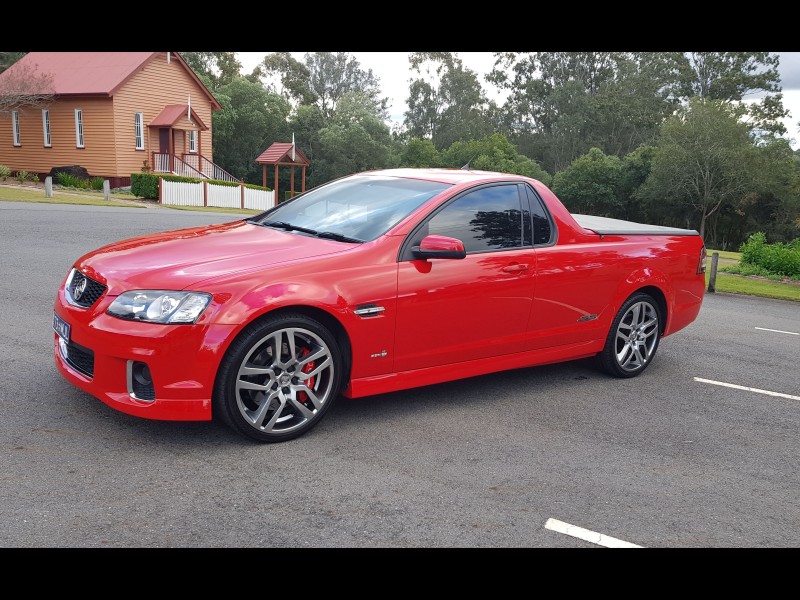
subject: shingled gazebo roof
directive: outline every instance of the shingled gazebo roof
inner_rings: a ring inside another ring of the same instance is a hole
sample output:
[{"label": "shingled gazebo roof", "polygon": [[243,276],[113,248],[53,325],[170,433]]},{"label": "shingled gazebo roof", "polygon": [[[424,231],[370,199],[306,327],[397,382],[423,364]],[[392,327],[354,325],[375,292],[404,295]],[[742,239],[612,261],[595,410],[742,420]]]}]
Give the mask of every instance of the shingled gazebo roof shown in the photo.
[{"label": "shingled gazebo roof", "polygon": [[300,149],[295,148],[295,159],[293,162],[291,158],[292,143],[283,143],[275,142],[256,158],[255,162],[259,164],[289,165],[296,166],[309,166],[310,162]]}]

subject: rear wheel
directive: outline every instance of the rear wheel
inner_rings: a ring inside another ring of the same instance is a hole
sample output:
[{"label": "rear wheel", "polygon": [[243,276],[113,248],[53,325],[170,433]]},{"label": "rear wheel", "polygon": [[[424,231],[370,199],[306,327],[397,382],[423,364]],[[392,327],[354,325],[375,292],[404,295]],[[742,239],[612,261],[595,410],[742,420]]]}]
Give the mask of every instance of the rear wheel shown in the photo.
[{"label": "rear wheel", "polygon": [[285,314],[268,318],[248,326],[231,346],[222,362],[214,393],[214,412],[236,431],[261,442],[282,442],[302,435],[318,423],[339,394],[342,374],[342,357],[334,337],[320,322],[300,314]]},{"label": "rear wheel", "polygon": [[661,322],[661,316],[658,305],[650,295],[643,293],[637,293],[632,296],[622,305],[613,322],[600,358],[602,366],[606,372],[616,377],[629,378],[639,375],[652,361],[659,345]]}]

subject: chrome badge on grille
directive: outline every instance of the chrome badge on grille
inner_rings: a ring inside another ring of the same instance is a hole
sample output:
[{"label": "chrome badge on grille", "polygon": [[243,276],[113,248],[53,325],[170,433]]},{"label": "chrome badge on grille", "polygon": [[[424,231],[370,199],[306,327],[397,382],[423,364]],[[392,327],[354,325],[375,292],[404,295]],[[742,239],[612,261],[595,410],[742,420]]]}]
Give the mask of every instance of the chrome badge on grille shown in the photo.
[{"label": "chrome badge on grille", "polygon": [[87,285],[87,280],[85,277],[81,277],[80,281],[76,282],[73,289],[73,296],[76,301],[80,300],[86,289]]}]

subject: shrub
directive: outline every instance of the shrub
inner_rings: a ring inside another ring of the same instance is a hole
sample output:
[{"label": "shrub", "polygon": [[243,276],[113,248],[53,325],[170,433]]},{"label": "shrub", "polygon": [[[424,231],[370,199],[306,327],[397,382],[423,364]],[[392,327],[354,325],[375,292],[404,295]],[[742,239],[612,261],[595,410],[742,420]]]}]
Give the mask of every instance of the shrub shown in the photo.
[{"label": "shrub", "polygon": [[95,176],[90,181],[90,185],[91,189],[96,190],[102,190],[104,186],[104,178],[100,176]]},{"label": "shrub", "polygon": [[79,187],[80,178],[72,174],[65,172],[59,172],[56,174],[59,185],[66,187],[72,187],[76,188]]},{"label": "shrub", "polygon": [[33,172],[28,174],[28,180],[34,182],[39,182],[39,177],[37,173]]},{"label": "shrub", "polygon": [[9,177],[10,177],[11,173],[11,169],[7,166],[3,165],[0,165],[0,180],[4,180]]},{"label": "shrub", "polygon": [[15,179],[21,183],[24,182],[29,179],[29,173],[26,171],[22,170],[16,172]]},{"label": "shrub", "polygon": [[800,237],[789,243],[780,243],[768,244],[764,232],[758,232],[751,235],[739,248],[742,255],[740,262],[744,265],[750,265],[760,267],[771,273],[785,277],[795,277],[800,276]]},{"label": "shrub", "polygon": [[131,173],[131,193],[137,197],[149,199],[158,199],[159,176],[147,173]]}]

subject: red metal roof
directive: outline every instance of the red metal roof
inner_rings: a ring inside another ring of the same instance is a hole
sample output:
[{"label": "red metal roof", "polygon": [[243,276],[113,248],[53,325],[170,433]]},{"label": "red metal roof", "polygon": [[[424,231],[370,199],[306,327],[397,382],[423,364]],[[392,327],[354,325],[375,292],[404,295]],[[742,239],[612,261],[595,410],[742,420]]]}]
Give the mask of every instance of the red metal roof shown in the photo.
[{"label": "red metal roof", "polygon": [[[151,127],[172,127],[182,116],[187,116],[189,106],[185,104],[167,105],[156,118],[147,125]],[[196,112],[192,112],[191,118],[196,121],[202,131],[208,129],[200,119]]]},{"label": "red metal roof", "polygon": [[310,162],[300,149],[295,147],[295,161],[291,161],[291,155],[292,143],[281,143],[275,142],[269,148],[256,158],[255,162],[261,164],[271,164],[284,163],[310,166]]},{"label": "red metal roof", "polygon": [[7,70],[8,73],[23,65],[35,65],[38,73],[49,73],[53,75],[54,94],[101,94],[110,95],[115,88],[145,63],[155,53],[151,52],[29,52]]},{"label": "red metal roof", "polygon": [[[45,91],[59,95],[113,95],[120,86],[155,56],[163,53],[153,52],[29,52],[0,75],[0,82],[6,74],[26,65],[35,66],[38,73],[50,73],[53,78],[53,90]],[[177,53],[172,53],[172,57],[188,71],[201,89],[219,110],[218,103],[192,70]]]}]

